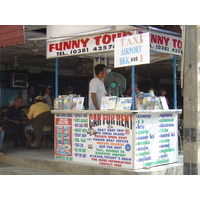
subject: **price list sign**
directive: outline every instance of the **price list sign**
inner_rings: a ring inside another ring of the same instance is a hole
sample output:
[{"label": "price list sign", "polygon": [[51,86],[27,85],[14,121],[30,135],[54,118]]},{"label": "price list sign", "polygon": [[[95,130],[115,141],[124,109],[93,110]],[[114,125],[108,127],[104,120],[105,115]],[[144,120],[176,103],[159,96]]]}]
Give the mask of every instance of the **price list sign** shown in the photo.
[{"label": "price list sign", "polygon": [[72,118],[66,118],[62,117],[60,118],[56,118],[55,125],[55,157],[56,159],[65,160],[72,160],[68,157],[72,156]]},{"label": "price list sign", "polygon": [[137,169],[170,163],[177,162],[178,158],[178,138],[177,134],[178,130],[177,123],[177,114],[166,113],[162,114],[149,113],[147,114],[137,114],[135,120],[135,141],[134,164],[134,169]]},{"label": "price list sign", "polygon": [[[132,115],[123,115],[101,114],[73,114],[70,119],[69,115],[67,119],[71,131],[69,136],[72,138],[70,154],[62,154],[62,156],[56,152],[57,154],[56,159],[63,160],[73,161],[85,163],[95,164],[105,166],[110,166],[115,167],[133,169],[133,161],[132,154],[133,156],[132,131]],[[63,131],[61,135],[61,131],[65,128],[64,124],[60,125],[57,123],[56,127],[58,131],[57,132],[57,137],[63,137]],[[56,149],[60,148],[65,146],[62,140],[62,144],[55,144],[57,145]],[[60,118],[55,120],[57,122],[64,121]]]},{"label": "price list sign", "polygon": [[87,133],[88,153],[88,158],[90,163],[92,163],[104,166],[108,166],[124,168],[128,168],[132,169],[133,165],[132,154],[133,150],[132,139],[132,115],[128,115],[96,114],[89,114],[89,128]]},{"label": "price list sign", "polygon": [[88,115],[86,114],[74,114],[73,117],[73,161],[77,161],[86,162],[87,156],[87,146],[86,141],[87,143],[87,138],[88,120]]}]

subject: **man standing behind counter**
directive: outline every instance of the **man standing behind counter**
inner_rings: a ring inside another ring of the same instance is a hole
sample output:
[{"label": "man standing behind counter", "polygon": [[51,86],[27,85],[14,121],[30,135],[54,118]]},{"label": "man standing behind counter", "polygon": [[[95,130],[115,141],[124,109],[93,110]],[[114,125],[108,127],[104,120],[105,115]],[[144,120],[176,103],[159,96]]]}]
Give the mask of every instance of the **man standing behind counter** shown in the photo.
[{"label": "man standing behind counter", "polygon": [[106,76],[107,74],[106,70],[106,66],[103,64],[99,64],[95,66],[95,70],[96,76],[90,81],[89,88],[89,110],[100,110],[101,102],[103,96],[108,96],[108,95],[105,89],[105,84],[104,86],[103,80]]}]

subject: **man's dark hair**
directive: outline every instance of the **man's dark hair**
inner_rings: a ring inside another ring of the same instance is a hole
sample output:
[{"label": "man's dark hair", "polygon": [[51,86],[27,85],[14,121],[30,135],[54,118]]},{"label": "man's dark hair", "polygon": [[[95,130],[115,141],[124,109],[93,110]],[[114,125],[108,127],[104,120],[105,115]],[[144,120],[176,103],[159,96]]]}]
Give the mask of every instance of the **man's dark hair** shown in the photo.
[{"label": "man's dark hair", "polygon": [[21,97],[17,97],[13,100],[16,101],[18,99],[22,100],[22,98]]},{"label": "man's dark hair", "polygon": [[95,71],[96,75],[97,75],[105,69],[103,68],[105,68],[107,67],[103,64],[97,64],[95,67]]}]

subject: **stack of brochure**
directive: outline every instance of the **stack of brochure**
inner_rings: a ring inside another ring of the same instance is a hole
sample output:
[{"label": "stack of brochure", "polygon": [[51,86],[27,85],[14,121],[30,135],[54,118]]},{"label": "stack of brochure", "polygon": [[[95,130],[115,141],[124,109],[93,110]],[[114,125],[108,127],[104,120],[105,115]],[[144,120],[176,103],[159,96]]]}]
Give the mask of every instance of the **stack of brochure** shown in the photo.
[{"label": "stack of brochure", "polygon": [[82,110],[83,108],[84,101],[84,97],[71,96],[65,95],[59,95],[59,97],[54,99],[54,110]]},{"label": "stack of brochure", "polygon": [[[138,97],[134,98],[136,99],[136,110],[168,110],[169,108],[165,97],[158,97],[154,96],[152,97],[148,96],[143,98]],[[131,110],[132,102],[132,97],[126,97],[108,96],[104,96],[102,97],[101,106],[101,110]]]},{"label": "stack of brochure", "polygon": [[102,97],[101,106],[101,110],[131,110],[132,101],[132,97],[123,97],[117,98],[117,96],[104,96]]}]

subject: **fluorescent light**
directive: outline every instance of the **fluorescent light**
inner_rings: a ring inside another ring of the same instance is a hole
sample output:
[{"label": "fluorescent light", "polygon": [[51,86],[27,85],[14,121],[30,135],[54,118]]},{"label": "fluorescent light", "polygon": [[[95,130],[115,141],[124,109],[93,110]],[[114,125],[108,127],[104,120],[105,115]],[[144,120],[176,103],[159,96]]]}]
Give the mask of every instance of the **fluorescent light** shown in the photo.
[{"label": "fluorescent light", "polygon": [[108,27],[100,29],[89,31],[81,33],[74,34],[74,36],[86,35],[90,34],[99,33],[107,31],[114,30],[112,31],[116,30],[116,27],[114,26],[110,27]]},{"label": "fluorescent light", "polygon": [[116,27],[114,26],[110,26],[112,27],[108,27],[100,29],[90,31],[79,33],[64,37],[51,37],[35,38],[30,38],[26,40],[28,41],[43,40],[64,40],[73,38],[75,36],[90,35],[88,34],[102,33],[108,31],[115,31],[116,29]]}]

